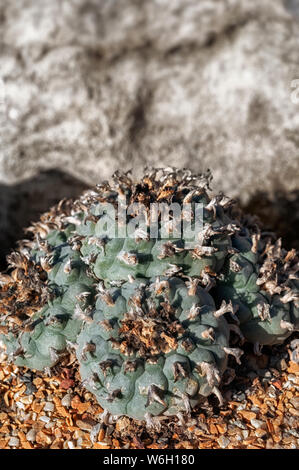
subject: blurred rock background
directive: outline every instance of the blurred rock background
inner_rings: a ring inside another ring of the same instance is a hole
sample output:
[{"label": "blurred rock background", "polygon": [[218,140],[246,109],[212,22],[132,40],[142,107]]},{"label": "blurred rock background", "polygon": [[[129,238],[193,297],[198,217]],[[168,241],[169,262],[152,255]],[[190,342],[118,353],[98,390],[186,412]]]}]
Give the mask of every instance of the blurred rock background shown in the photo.
[{"label": "blurred rock background", "polygon": [[287,243],[298,245],[299,213],[299,0],[0,0],[0,120],[1,128],[0,177],[0,235],[1,257],[21,235],[21,229],[62,197],[75,197],[85,187],[108,177],[117,169],[132,168],[140,174],[144,165],[188,167],[198,172],[210,168],[214,174],[213,188],[238,199],[253,212],[260,213],[265,222],[287,238]]}]

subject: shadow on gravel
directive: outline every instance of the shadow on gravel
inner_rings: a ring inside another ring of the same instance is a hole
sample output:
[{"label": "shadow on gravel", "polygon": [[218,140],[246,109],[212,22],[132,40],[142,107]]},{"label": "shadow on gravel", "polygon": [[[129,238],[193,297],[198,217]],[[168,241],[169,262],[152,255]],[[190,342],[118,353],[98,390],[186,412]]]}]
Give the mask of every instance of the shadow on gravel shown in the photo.
[{"label": "shadow on gravel", "polygon": [[15,247],[17,240],[24,238],[24,228],[28,227],[31,222],[38,220],[41,214],[64,198],[76,198],[80,193],[89,187],[83,182],[66,173],[56,170],[50,170],[41,173],[30,179],[11,186],[0,184],[0,269],[4,269],[6,265],[5,260],[6,255]]},{"label": "shadow on gravel", "polygon": [[246,206],[243,206],[244,211],[259,217],[264,229],[275,233],[282,238],[283,246],[287,249],[295,248],[299,251],[299,189],[288,193],[281,191],[277,191],[274,197],[270,197],[266,192],[259,192],[254,195]]}]

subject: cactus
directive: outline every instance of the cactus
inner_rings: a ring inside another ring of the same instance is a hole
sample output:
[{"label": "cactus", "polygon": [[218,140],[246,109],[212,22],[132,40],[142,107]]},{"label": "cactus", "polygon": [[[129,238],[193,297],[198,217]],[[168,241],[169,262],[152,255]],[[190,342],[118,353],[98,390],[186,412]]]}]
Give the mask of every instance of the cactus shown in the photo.
[{"label": "cactus", "polygon": [[[75,351],[83,383],[96,397],[103,408],[115,415],[125,414],[151,423],[156,415],[187,413],[200,402],[200,397],[216,394],[221,404],[220,382],[227,367],[227,358],[230,353],[239,363],[242,351],[230,345],[230,329],[254,344],[257,353],[264,344],[272,345],[283,342],[298,327],[299,309],[299,282],[296,276],[299,264],[296,252],[283,250],[280,241],[271,241],[268,235],[261,232],[253,220],[235,210],[231,200],[223,195],[209,196],[210,175],[194,175],[186,170],[163,169],[155,170],[149,169],[140,181],[135,182],[129,173],[113,175],[112,179],[83,194],[77,201],[62,201],[27,230],[32,233],[31,240],[21,240],[17,251],[8,256],[10,271],[0,275],[1,292],[0,305],[0,342],[9,360],[19,365],[41,370],[53,367],[71,352]],[[161,215],[169,203],[173,212],[166,223]],[[190,232],[180,231],[185,222],[189,223]]]},{"label": "cactus", "polygon": [[[92,297],[92,291],[88,286],[78,283],[73,283],[61,296],[56,298],[52,301],[49,300],[45,306],[23,322],[21,325],[15,325],[10,328],[4,339],[8,356],[16,365],[28,367],[32,369],[41,370],[52,367],[58,363],[60,359],[69,350],[68,346],[76,341],[82,325],[82,320],[76,316],[76,309],[81,309],[87,306],[86,297]],[[82,300],[79,299],[83,296]]]},{"label": "cactus", "polygon": [[221,276],[213,293],[217,304],[223,301],[232,302],[236,320],[245,338],[255,345],[255,349],[258,354],[262,346],[267,345],[281,344],[295,331],[299,329],[299,282],[296,274],[299,267],[299,259],[295,250],[286,251],[281,247],[281,238],[274,242],[264,235],[255,226],[255,230],[250,230],[244,224],[247,222],[243,219],[243,230],[236,235],[232,237],[232,244],[239,252],[228,257]]},{"label": "cactus", "polygon": [[102,407],[115,415],[125,414],[138,419],[143,419],[145,415],[174,414],[181,412],[189,412],[199,401],[200,397],[215,393],[221,401],[221,395],[218,388],[221,376],[226,368],[227,356],[231,352],[229,348],[229,328],[226,321],[216,309],[212,297],[200,286],[175,277],[169,278],[157,278],[151,279],[139,279],[132,282],[126,282],[121,286],[103,290],[98,297],[92,323],[87,321],[78,337],[77,357],[80,364],[81,377],[89,390],[94,393]]}]

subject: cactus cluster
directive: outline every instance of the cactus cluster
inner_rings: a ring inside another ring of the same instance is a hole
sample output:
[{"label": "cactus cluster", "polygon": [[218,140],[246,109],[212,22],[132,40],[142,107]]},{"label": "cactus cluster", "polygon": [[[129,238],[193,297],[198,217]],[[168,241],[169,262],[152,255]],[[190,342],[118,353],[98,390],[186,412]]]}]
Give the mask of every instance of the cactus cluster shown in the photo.
[{"label": "cactus cluster", "polygon": [[[114,415],[125,415],[150,422],[158,415],[190,414],[192,408],[200,403],[201,397],[214,393],[222,404],[220,385],[230,354],[239,364],[242,350],[230,345],[230,333],[232,329],[243,340],[253,343],[257,354],[263,345],[282,343],[299,326],[299,260],[295,250],[287,251],[282,248],[281,242],[262,232],[254,219],[244,215],[234,208],[234,202],[222,194],[209,196],[211,175],[195,175],[187,170],[163,169],[148,169],[141,180],[135,182],[130,173],[115,173],[110,182],[105,182],[86,192],[76,201],[63,200],[29,228],[31,239],[19,241],[19,249],[8,256],[9,270],[0,275],[0,343],[8,361],[37,370],[50,369],[71,352],[75,352],[83,384],[94,394],[103,408]],[[179,219],[170,218],[167,233],[161,214],[166,206],[182,207]],[[187,221],[193,233],[176,231]],[[142,217],[135,217],[141,204],[143,209]],[[122,211],[122,207],[130,207],[130,211]]]},{"label": "cactus cluster", "polygon": [[253,230],[246,226],[246,221],[243,220],[242,231],[232,237],[232,246],[237,249],[237,253],[228,257],[214,292],[215,299],[219,302],[225,300],[231,301],[234,307],[240,328],[246,340],[254,344],[255,351],[258,355],[263,345],[281,344],[295,331],[299,329],[299,279],[297,273],[299,269],[299,261],[297,253],[294,249],[288,252],[282,248],[280,238],[273,243],[263,235],[257,227]]}]

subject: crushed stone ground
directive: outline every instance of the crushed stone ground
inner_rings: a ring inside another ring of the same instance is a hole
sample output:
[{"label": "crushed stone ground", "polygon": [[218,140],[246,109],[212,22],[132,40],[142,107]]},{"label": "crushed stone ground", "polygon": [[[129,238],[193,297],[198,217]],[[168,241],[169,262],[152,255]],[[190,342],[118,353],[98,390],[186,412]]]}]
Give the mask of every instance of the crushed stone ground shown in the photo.
[{"label": "crushed stone ground", "polygon": [[145,424],[123,416],[115,421],[109,418],[90,393],[82,388],[76,362],[71,356],[65,363],[55,369],[51,378],[44,374],[4,363],[0,364],[0,448],[50,449],[75,449],[79,448],[108,449],[125,448],[148,449],[215,449],[219,448],[236,449],[295,449],[299,447],[299,365],[290,360],[289,348],[290,338],[284,345],[271,348],[265,347],[261,356],[254,356],[251,345],[245,345],[245,351],[240,365],[230,364],[236,371],[236,378],[229,384],[222,387],[225,403],[220,409],[214,396],[203,400],[202,404],[192,412],[186,423],[180,423],[177,417],[162,419],[160,429],[149,429]]}]

